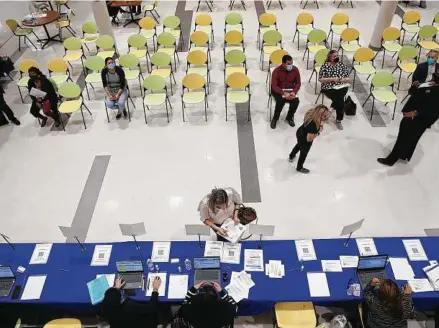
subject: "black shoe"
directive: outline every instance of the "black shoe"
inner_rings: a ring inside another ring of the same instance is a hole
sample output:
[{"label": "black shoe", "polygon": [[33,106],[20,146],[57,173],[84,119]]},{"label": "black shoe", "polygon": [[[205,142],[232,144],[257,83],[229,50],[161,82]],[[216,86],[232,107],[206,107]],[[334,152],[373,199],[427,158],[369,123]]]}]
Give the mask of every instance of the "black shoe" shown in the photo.
[{"label": "black shoe", "polygon": [[295,127],[295,124],[294,119],[288,119],[290,120],[286,120],[288,124],[292,127]]},{"label": "black shoe", "polygon": [[289,157],[289,162],[293,162],[295,158],[295,155],[291,156],[290,154]]},{"label": "black shoe", "polygon": [[44,127],[48,124],[47,123],[48,118],[47,117],[43,117],[45,118],[41,119],[41,127]]},{"label": "black shoe", "polygon": [[9,123],[10,122],[6,121],[2,123],[0,123],[0,126],[8,125]]},{"label": "black shoe", "polygon": [[123,110],[123,114],[124,118],[127,118],[128,115],[126,110]]},{"label": "black shoe", "polygon": [[295,170],[301,173],[306,174],[310,173],[310,170],[309,170],[305,168],[300,168],[302,169],[297,169]]},{"label": "black shoe", "polygon": [[13,123],[18,126],[22,123],[18,120],[18,119],[14,117],[11,121]]},{"label": "black shoe", "polygon": [[277,122],[273,120],[272,120],[270,125],[272,129],[275,129],[276,128]]},{"label": "black shoe", "polygon": [[377,161],[382,164],[385,165],[389,166],[393,166],[395,163],[395,161],[390,161],[389,159],[385,158],[378,158]]},{"label": "black shoe", "polygon": [[59,127],[61,124],[61,122],[59,121],[55,121],[55,127]]},{"label": "black shoe", "polygon": [[116,119],[119,120],[121,118],[122,114],[123,113],[118,112],[117,116],[116,114]]}]

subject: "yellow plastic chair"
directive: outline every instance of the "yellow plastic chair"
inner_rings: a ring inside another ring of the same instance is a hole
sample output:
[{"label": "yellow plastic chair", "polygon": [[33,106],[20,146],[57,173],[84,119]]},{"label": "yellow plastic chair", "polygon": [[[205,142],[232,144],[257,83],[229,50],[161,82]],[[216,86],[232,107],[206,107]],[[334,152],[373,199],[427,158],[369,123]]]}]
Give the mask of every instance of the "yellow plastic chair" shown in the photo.
[{"label": "yellow plastic chair", "polygon": [[392,75],[396,70],[400,69],[399,75],[398,84],[397,88],[399,91],[402,74],[402,72],[409,73],[408,78],[413,74],[416,69],[417,65],[418,52],[416,48],[412,46],[403,46],[399,52],[397,62],[397,67],[392,71]]},{"label": "yellow plastic chair", "polygon": [[49,322],[45,324],[43,328],[81,328],[82,326],[81,321],[77,319],[69,318],[64,318],[62,319],[58,319],[52,320]]},{"label": "yellow plastic chair", "polygon": [[227,32],[224,37],[224,43],[223,50],[224,48],[224,53],[225,55],[228,51],[235,50],[240,50],[244,52],[245,51],[244,42],[244,37],[242,33],[238,31],[234,30]]},{"label": "yellow plastic chair", "polygon": [[56,58],[48,61],[48,65],[49,75],[55,83],[56,84],[58,88],[64,83],[68,80],[73,81],[71,78],[70,73],[68,69],[68,66],[65,60],[61,58]]},{"label": "yellow plastic chair", "polygon": [[402,46],[404,43],[406,33],[413,34],[412,40],[415,38],[418,33],[420,28],[420,24],[421,16],[419,12],[415,11],[408,11],[404,14],[401,25],[401,30],[403,31],[402,42]]},{"label": "yellow plastic chair", "polygon": [[207,55],[205,52],[198,50],[193,50],[188,53],[187,60],[187,64],[186,75],[194,73],[198,74],[206,80],[208,93],[209,93],[210,74]]},{"label": "yellow plastic chair", "polygon": [[90,53],[90,49],[88,48],[88,44],[95,44],[96,40],[100,37],[96,23],[92,21],[88,21],[83,24],[81,28],[83,33],[81,41],[85,46]]},{"label": "yellow plastic chair", "polygon": [[421,27],[418,33],[418,39],[417,43],[419,48],[419,54],[418,58],[421,54],[421,50],[428,50],[426,51],[434,50],[438,50],[439,48],[439,44],[435,41],[436,35],[438,31],[436,27],[430,25],[426,25]]},{"label": "yellow plastic chair", "polygon": [[314,307],[312,302],[287,302],[283,303],[276,303],[274,307],[275,317],[275,327],[282,328],[315,328],[317,324],[317,321],[315,312]]},{"label": "yellow plastic chair", "polygon": [[315,83],[315,94],[317,94],[317,83],[319,74],[321,67],[326,61],[329,51],[329,49],[322,49],[318,51],[317,51],[314,57],[313,67],[313,71],[308,81],[309,82],[310,82],[314,74],[316,74]]},{"label": "yellow plastic chair", "polygon": [[156,52],[151,58],[151,70],[152,68],[150,75],[154,76],[156,75],[161,77],[165,79],[169,78],[170,86],[171,90],[171,94],[173,94],[172,78],[173,79],[175,84],[176,82],[173,71],[171,62],[171,58],[168,54],[159,52]]},{"label": "yellow plastic chair", "polygon": [[112,57],[116,54],[115,44],[114,40],[111,36],[107,35],[102,35],[97,38],[95,42],[98,52],[97,51],[97,56],[99,56],[103,58]]},{"label": "yellow plastic chair", "polygon": [[375,105],[375,100],[383,103],[386,105],[391,102],[394,102],[394,108],[392,120],[394,119],[396,109],[397,101],[397,97],[394,91],[394,79],[391,73],[387,72],[377,72],[371,80],[370,93],[363,104],[363,108],[367,101],[372,97],[372,106],[370,120],[372,120],[373,116],[373,112]]},{"label": "yellow plastic chair", "polygon": [[185,76],[182,81],[182,93],[181,97],[182,105],[182,114],[183,122],[185,122],[185,116],[184,111],[186,107],[186,104],[198,104],[204,102],[205,115],[205,119],[207,122],[207,109],[208,107],[206,83],[205,79],[201,75],[194,73]]},{"label": "yellow plastic chair", "polygon": [[18,37],[19,41],[19,51],[21,51],[21,39],[22,37],[30,42],[37,51],[37,48],[33,42],[32,42],[28,36],[28,35],[33,34],[35,34],[34,35],[38,41],[40,41],[38,37],[31,28],[24,28],[20,26],[16,20],[12,19],[8,19],[7,21],[6,19],[6,23],[14,35]]},{"label": "yellow plastic chair", "polygon": [[263,40],[260,54],[261,70],[265,69],[263,68],[264,64],[265,56],[266,55],[270,56],[274,51],[283,49],[282,48],[282,36],[280,32],[276,30],[270,30],[272,31],[267,31],[263,36]]},{"label": "yellow plastic chair", "polygon": [[402,46],[400,43],[400,36],[401,32],[398,28],[392,27],[388,27],[383,31],[382,40],[382,47],[383,53],[382,68],[384,68],[385,57],[386,51],[394,54],[393,55],[393,56],[401,50]]},{"label": "yellow plastic chair", "polygon": [[224,32],[225,34],[230,31],[238,31],[242,33],[244,33],[243,23],[243,19],[241,15],[239,13],[231,12],[226,15],[225,20],[225,28]]},{"label": "yellow plastic chair", "polygon": [[139,26],[139,34],[143,36],[147,41],[152,39],[153,45],[153,49],[155,53],[155,40],[157,36],[157,29],[155,20],[149,17],[144,17],[138,22]]},{"label": "yellow plastic chair", "polygon": [[314,30],[314,16],[309,13],[304,12],[299,14],[296,19],[296,28],[295,33],[293,37],[293,44],[297,34],[297,48],[299,51],[300,43],[300,35],[308,36],[309,33],[313,30]]},{"label": "yellow plastic chair", "polygon": [[159,24],[159,20],[160,16],[157,11],[158,4],[158,0],[153,0],[153,2],[148,4],[143,4],[141,8],[142,12],[144,12],[144,16],[149,12],[156,22]]},{"label": "yellow plastic chair", "polygon": [[25,88],[27,91],[28,82],[29,80],[28,71],[30,67],[34,67],[39,69],[40,67],[39,63],[32,59],[24,59],[19,63],[18,67],[20,74],[20,78],[18,82],[17,81],[17,85],[22,102],[24,103],[24,100],[20,88]]},{"label": "yellow plastic chair", "polygon": [[334,34],[340,36],[344,29],[348,28],[349,26],[349,17],[347,14],[343,13],[337,13],[333,15],[331,19],[330,30],[328,34],[328,38],[331,37],[331,41],[330,46],[332,49],[333,43]]},{"label": "yellow plastic chair", "polygon": [[358,50],[361,46],[359,42],[360,34],[360,33],[357,29],[353,28],[346,28],[341,34],[341,39],[339,51],[341,48],[341,54],[343,58],[344,52],[351,52],[353,53]]},{"label": "yellow plastic chair", "polygon": [[159,106],[165,104],[168,124],[169,120],[168,103],[172,110],[172,106],[169,99],[166,88],[166,83],[163,77],[156,75],[151,75],[146,78],[143,83],[144,93],[145,95],[143,101],[143,107],[144,111],[145,123],[147,124],[146,112],[145,107],[150,111],[150,106]]},{"label": "yellow plastic chair", "polygon": [[193,50],[199,50],[205,52],[208,57],[209,61],[211,61],[210,49],[209,44],[209,39],[208,35],[204,32],[200,31],[196,31],[190,34],[190,51]]},{"label": "yellow plastic chair", "polygon": [[[75,83],[71,82],[67,82],[63,84],[58,88],[59,97],[61,97],[61,103],[58,109],[61,114],[66,114],[69,118],[74,112],[81,111],[82,118],[85,129],[87,129],[83,111],[83,105],[92,117],[92,114],[84,102],[79,85]],[[61,117],[61,121],[64,132],[65,128],[64,122]],[[66,325],[63,321],[57,324],[62,328],[62,323]],[[72,321],[72,326],[75,321]],[[72,320],[78,320],[76,319],[69,319]],[[79,326],[81,328],[79,320]],[[58,327],[55,324],[54,327]]]},{"label": "yellow plastic chair", "polygon": [[264,13],[259,16],[258,21],[259,19],[259,24],[257,36],[257,42],[258,48],[261,48],[262,38],[264,34],[268,31],[275,30],[277,30],[277,19],[275,15],[271,13]]},{"label": "yellow plastic chair", "polygon": [[228,77],[228,76],[236,72],[239,72],[247,75],[246,57],[245,53],[243,51],[239,50],[230,50],[224,57],[224,82]]},{"label": "yellow plastic chair", "polygon": [[309,57],[311,53],[314,55],[320,50],[328,48],[327,47],[327,36],[325,31],[317,29],[313,29],[307,36],[306,48],[302,59],[303,60],[305,59],[305,55],[307,55],[307,70],[309,67]]},{"label": "yellow plastic chair", "polygon": [[214,40],[213,25],[211,16],[207,14],[200,14],[196,16],[195,21],[195,26],[194,31],[201,31],[206,33],[211,39],[212,46],[213,48]]},{"label": "yellow plastic chair", "polygon": [[72,36],[76,37],[76,33],[72,27],[71,25],[72,11],[71,9],[68,9],[66,15],[64,19],[60,19],[57,23],[56,21],[56,26],[59,30],[60,39],[63,40],[62,34],[62,30],[63,28],[67,29]]},{"label": "yellow plastic chair", "polygon": [[226,80],[225,96],[226,122],[228,119],[228,102],[238,104],[248,103],[248,121],[250,121],[250,104],[251,100],[250,85],[250,79],[245,73],[235,72],[228,76]]},{"label": "yellow plastic chair", "polygon": [[268,68],[267,72],[266,83],[268,82],[268,89],[271,97],[271,76],[274,69],[278,66],[282,64],[282,60],[283,56],[288,55],[290,54],[286,51],[287,50],[280,49],[271,53],[269,57]]},{"label": "yellow plastic chair", "polygon": [[368,75],[367,80],[377,71],[373,63],[376,55],[374,51],[369,48],[360,48],[353,54],[353,68],[354,72],[353,85],[354,88],[355,84],[356,75]]}]

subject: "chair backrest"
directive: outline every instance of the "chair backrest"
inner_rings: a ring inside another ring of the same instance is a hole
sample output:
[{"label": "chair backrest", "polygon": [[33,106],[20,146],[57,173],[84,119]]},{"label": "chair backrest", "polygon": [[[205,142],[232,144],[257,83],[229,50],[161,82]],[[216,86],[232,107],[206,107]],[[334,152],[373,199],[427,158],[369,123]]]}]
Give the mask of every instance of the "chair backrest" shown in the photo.
[{"label": "chair backrest", "polygon": [[206,32],[200,31],[194,31],[190,36],[190,41],[196,45],[199,46],[206,46],[209,41],[209,37]]},{"label": "chair backrest", "polygon": [[225,62],[228,64],[234,65],[238,65],[244,63],[246,60],[246,56],[244,52],[238,49],[235,49],[230,51],[225,54]]},{"label": "chair backrest", "polygon": [[147,41],[145,37],[143,35],[139,34],[133,34],[135,35],[131,35],[128,39],[128,44],[130,47],[139,48],[137,49],[145,48],[147,43]]},{"label": "chair backrest", "polygon": [[67,18],[70,22],[73,14],[72,11],[72,10],[73,9],[68,9],[66,13]]},{"label": "chair backrest", "polygon": [[143,88],[149,90],[153,92],[161,91],[165,89],[166,85],[166,82],[164,78],[158,75],[149,75],[143,82]]},{"label": "chair backrest", "polygon": [[83,49],[82,48],[82,44],[80,39],[75,37],[70,37],[63,41],[64,48],[67,50],[74,51]]},{"label": "chair backrest", "polygon": [[58,93],[58,86],[56,82],[52,77],[48,77],[47,79],[49,80],[53,87],[56,93],[57,91]]},{"label": "chair backrest", "polygon": [[207,63],[208,58],[206,53],[200,50],[194,50],[189,52],[187,58],[187,62],[193,65],[203,65]]},{"label": "chair backrest", "polygon": [[210,15],[206,14],[200,14],[196,16],[195,20],[195,24],[201,26],[208,26],[212,25],[212,18]]},{"label": "chair backrest", "polygon": [[400,50],[398,54],[398,59],[402,61],[405,60],[411,60],[417,58],[418,54],[418,49],[413,46],[403,46]]},{"label": "chair backrest", "polygon": [[373,60],[375,56],[375,52],[372,49],[368,48],[362,47],[358,49],[357,49],[354,54],[353,56],[354,60],[355,61],[360,63],[369,62]]},{"label": "chair backrest", "polygon": [[431,39],[435,37],[437,33],[438,32],[436,27],[432,25],[425,25],[421,27],[418,33],[418,35],[420,40]]},{"label": "chair backrest", "polygon": [[310,31],[308,35],[307,36],[308,41],[312,43],[321,43],[326,41],[327,37],[327,35],[325,31],[319,29],[315,29],[311,31]]},{"label": "chair backrest", "polygon": [[282,41],[282,37],[281,33],[277,30],[269,30],[263,34],[263,42],[266,44],[276,44]]},{"label": "chair backrest", "polygon": [[157,36],[157,43],[162,46],[167,47],[175,46],[176,40],[174,36],[170,33],[168,32],[164,32]]},{"label": "chair backrest", "polygon": [[271,53],[269,58],[269,62],[276,65],[281,65],[283,56],[288,55],[290,54],[286,51],[282,49],[280,49]]},{"label": "chair backrest", "polygon": [[359,38],[360,34],[358,30],[354,28],[347,28],[342,31],[341,36],[342,41],[347,42],[349,42],[360,39]]},{"label": "chair backrest", "polygon": [[89,56],[86,60],[84,64],[89,70],[96,71],[101,71],[105,66],[105,59],[99,56]]},{"label": "chair backrest", "polygon": [[109,50],[110,49],[114,49],[114,47],[115,43],[113,38],[111,36],[107,35],[101,35],[95,42],[97,47],[101,49]]},{"label": "chair backrest", "polygon": [[236,72],[231,74],[227,77],[226,82],[227,86],[233,89],[240,89],[245,88],[250,84],[250,80],[248,76],[245,74],[241,72]]},{"label": "chair backrest", "polygon": [[322,49],[318,51],[317,51],[314,57],[314,60],[316,64],[321,66],[322,65],[325,63],[329,52],[329,49]]},{"label": "chair backrest", "polygon": [[437,13],[436,14],[434,17],[433,23],[439,23],[439,12]]},{"label": "chair backrest", "polygon": [[206,82],[205,83],[205,79],[199,74],[195,73],[191,73],[189,74],[188,74],[183,78],[182,83],[185,88],[192,89],[200,89],[204,87]]},{"label": "chair backrest", "polygon": [[242,33],[238,31],[233,30],[228,32],[227,32],[224,37],[225,44],[226,43],[230,45],[235,45],[242,44],[243,42],[243,35]]},{"label": "chair backrest", "polygon": [[17,30],[18,26],[18,22],[16,20],[12,19],[8,19],[7,21],[6,19],[6,23],[8,27],[9,27],[12,32],[15,32]]},{"label": "chair backrest", "polygon": [[312,302],[288,302],[286,303],[280,302],[276,303],[274,308],[276,317],[285,317],[281,321],[285,321],[285,325],[292,327],[316,327],[317,323],[315,310]]},{"label": "chair backrest", "polygon": [[334,25],[347,25],[349,22],[349,17],[347,14],[343,13],[340,12],[333,15],[331,19],[331,23]]},{"label": "chair backrest", "polygon": [[388,87],[393,85],[395,81],[393,75],[389,72],[377,72],[373,77],[371,81],[372,86],[375,87]]},{"label": "chair backrest", "polygon": [[264,13],[259,16],[259,22],[260,26],[264,26],[266,27],[271,26],[277,24],[277,19],[275,15],[270,13]]},{"label": "chair backrest", "polygon": [[119,57],[119,64],[123,67],[130,69],[132,69],[139,66],[139,61],[138,57],[132,54],[125,54]]},{"label": "chair backrest", "polygon": [[305,12],[303,12],[299,14],[296,19],[296,25],[308,25],[313,24],[314,20],[314,18],[312,14]]},{"label": "chair backrest", "polygon": [[156,23],[154,19],[150,17],[144,17],[138,22],[140,29],[148,30],[152,30],[156,28]]},{"label": "chair backrest", "polygon": [[402,22],[406,24],[416,24],[420,22],[421,16],[419,12],[415,11],[409,11],[405,13],[403,17]]},{"label": "chair backrest", "polygon": [[177,16],[168,16],[164,18],[163,22],[163,26],[167,28],[175,29],[180,27],[180,18]]},{"label": "chair backrest", "polygon": [[161,52],[155,52],[151,57],[151,64],[159,67],[167,66],[171,66],[171,58],[168,54]]},{"label": "chair backrest", "polygon": [[85,22],[82,26],[82,29],[83,33],[92,34],[96,34],[98,33],[98,29],[96,23],[92,21],[87,21],[89,22]]},{"label": "chair backrest", "polygon": [[225,18],[225,23],[228,25],[237,25],[242,23],[242,16],[238,13],[232,13],[234,12],[227,14]]},{"label": "chair backrest", "polygon": [[46,324],[45,324],[43,328],[58,328],[62,327],[77,328],[81,328],[82,326],[81,321],[77,319],[73,318],[65,318],[61,319],[58,319],[52,320]]},{"label": "chair backrest", "polygon": [[65,61],[61,58],[56,58],[48,61],[48,68],[50,72],[62,73],[66,73],[68,71],[68,67],[66,61]]},{"label": "chair backrest", "polygon": [[81,92],[81,90],[78,84],[71,82],[67,82],[59,86],[58,92],[61,97],[66,98],[76,98],[80,96]]},{"label": "chair backrest", "polygon": [[18,68],[22,73],[28,73],[29,68],[31,67],[40,68],[40,66],[38,62],[32,59],[24,59],[19,63]]},{"label": "chair backrest", "polygon": [[383,32],[382,38],[384,42],[395,41],[399,39],[401,33],[399,29],[395,27],[387,27]]}]

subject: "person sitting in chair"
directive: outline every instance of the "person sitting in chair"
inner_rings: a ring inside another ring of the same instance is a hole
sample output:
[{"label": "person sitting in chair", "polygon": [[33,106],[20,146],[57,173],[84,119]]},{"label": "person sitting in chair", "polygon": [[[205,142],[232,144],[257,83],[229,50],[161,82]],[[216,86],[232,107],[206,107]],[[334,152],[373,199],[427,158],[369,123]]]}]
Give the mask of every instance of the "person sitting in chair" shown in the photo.
[{"label": "person sitting in chair", "polygon": [[121,67],[115,65],[114,58],[108,57],[105,60],[105,68],[101,72],[101,77],[104,89],[107,95],[106,100],[106,106],[111,109],[119,109],[115,119],[121,119],[122,113],[126,119],[127,115],[127,112],[125,108],[125,104],[127,100],[128,96],[127,82],[124,71]]}]

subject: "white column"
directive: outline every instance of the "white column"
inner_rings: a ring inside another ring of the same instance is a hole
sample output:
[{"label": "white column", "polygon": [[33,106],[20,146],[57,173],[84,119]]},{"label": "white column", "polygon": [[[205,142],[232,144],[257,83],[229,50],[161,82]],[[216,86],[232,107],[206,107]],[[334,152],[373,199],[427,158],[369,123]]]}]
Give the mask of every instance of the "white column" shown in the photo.
[{"label": "white column", "polygon": [[380,49],[381,47],[382,34],[385,28],[390,27],[399,1],[390,1],[382,0],[379,11],[378,16],[375,23],[374,29],[369,46],[372,49],[376,51]]},{"label": "white column", "polygon": [[115,46],[117,50],[117,45],[115,37],[113,32],[113,28],[110,19],[108,10],[105,1],[94,0],[96,1],[91,2],[92,9],[95,22],[99,31],[100,35],[107,35],[112,36],[115,41]]}]

